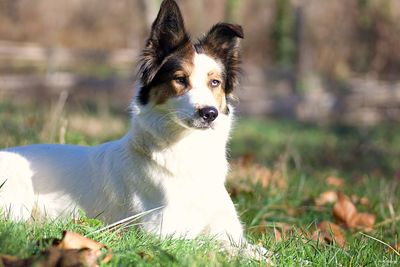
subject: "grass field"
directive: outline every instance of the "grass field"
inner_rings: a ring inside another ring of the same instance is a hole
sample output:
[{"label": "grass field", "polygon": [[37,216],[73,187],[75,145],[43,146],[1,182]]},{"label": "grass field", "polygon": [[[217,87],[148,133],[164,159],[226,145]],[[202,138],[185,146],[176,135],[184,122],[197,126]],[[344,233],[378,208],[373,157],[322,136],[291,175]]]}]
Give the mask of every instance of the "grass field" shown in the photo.
[{"label": "grass field", "polygon": [[[389,245],[399,243],[400,223],[400,134],[400,126],[388,125],[370,128],[366,127],[330,126],[322,127],[290,121],[242,119],[236,123],[229,152],[233,166],[228,186],[245,227],[248,238],[273,252],[272,261],[278,266],[400,266],[400,253],[391,251]],[[93,219],[83,219],[78,221],[19,224],[12,223],[3,218],[0,222],[0,253],[26,257],[37,254],[46,246],[46,242],[37,242],[46,238],[59,237],[64,229],[72,230],[104,243],[113,249],[113,257],[110,266],[264,266],[266,264],[241,257],[230,258],[220,250],[217,244],[210,240],[183,241],[169,240],[161,241],[134,228],[115,230],[92,235],[91,233],[103,225],[100,221]],[[128,125],[128,117],[114,112],[100,112],[96,108],[83,106],[77,114],[76,108],[58,113],[46,108],[22,107],[9,103],[0,103],[0,148],[39,142],[63,142],[76,144],[91,145],[113,139],[123,134]],[[369,204],[362,205],[354,199],[357,210],[375,215],[376,221],[372,230],[366,234],[356,229],[342,227],[346,242],[345,246],[340,246],[334,241],[328,244],[312,240],[311,235],[318,223],[324,220],[335,222],[331,204],[320,206],[315,204],[315,199],[326,190],[338,190],[349,196],[365,197]],[[328,176],[340,177],[345,181],[344,185],[337,187],[327,184],[326,180]],[[283,235],[278,239],[275,229]]]}]

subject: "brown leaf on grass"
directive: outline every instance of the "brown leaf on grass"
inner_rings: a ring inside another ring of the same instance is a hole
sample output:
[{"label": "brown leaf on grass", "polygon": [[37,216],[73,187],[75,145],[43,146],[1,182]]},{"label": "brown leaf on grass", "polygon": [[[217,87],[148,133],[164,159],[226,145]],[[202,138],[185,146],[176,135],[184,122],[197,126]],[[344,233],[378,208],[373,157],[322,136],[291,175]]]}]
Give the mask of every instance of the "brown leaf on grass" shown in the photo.
[{"label": "brown leaf on grass", "polygon": [[36,262],[42,264],[38,266],[52,267],[65,266],[81,266],[96,267],[98,266],[97,261],[98,257],[95,252],[88,248],[76,249],[68,249],[66,250],[55,247],[52,247],[42,253],[42,260]]},{"label": "brown leaf on grass", "polygon": [[19,267],[32,266],[33,260],[31,259],[20,259],[16,257],[8,255],[0,255],[0,266],[9,267]]},{"label": "brown leaf on grass", "polygon": [[112,256],[111,249],[107,248],[105,245],[76,233],[68,231],[63,231],[62,239],[58,242],[57,241],[56,247],[62,249],[66,250],[75,249],[88,249],[94,253],[97,257],[98,258],[100,257],[102,253],[101,249],[107,249],[107,255],[102,259],[101,263],[106,263],[111,260]]},{"label": "brown leaf on grass", "polygon": [[336,244],[341,247],[343,248],[346,246],[346,242],[342,229],[337,225],[333,223],[326,221],[322,221],[322,222],[318,224],[317,229],[313,232],[312,237],[313,240],[318,241],[322,243],[332,244]]},{"label": "brown leaf on grass", "polygon": [[13,256],[5,255],[0,255],[0,266],[9,267],[26,267],[30,266],[47,267],[64,267],[77,266],[97,267],[97,256],[94,252],[87,248],[85,249],[72,249],[64,250],[56,247],[52,247],[40,253],[40,255],[24,259],[21,259]]},{"label": "brown leaf on grass", "polygon": [[287,186],[286,180],[284,176],[280,171],[276,170],[272,170],[262,165],[255,163],[253,163],[253,159],[251,155],[246,155],[236,161],[231,163],[231,170],[228,177],[228,181],[230,193],[234,195],[243,192],[251,192],[254,185],[259,186],[263,188],[274,187],[280,189],[285,189]]},{"label": "brown leaf on grass", "polygon": [[64,231],[62,240],[55,240],[53,246],[46,250],[40,253],[40,255],[24,259],[6,255],[0,255],[0,266],[11,267],[23,267],[27,266],[50,267],[83,266],[94,267],[98,267],[97,260],[101,257],[102,249],[107,249],[108,251],[107,255],[101,260],[102,264],[107,262],[112,258],[111,250],[102,244],[72,232]]},{"label": "brown leaf on grass", "polygon": [[338,200],[334,206],[333,209],[333,214],[336,219],[341,223],[348,225],[348,222],[357,214],[357,210],[355,206],[347,196],[342,193],[338,192]]},{"label": "brown leaf on grass", "polygon": [[326,182],[329,186],[330,185],[334,186],[339,187],[343,186],[345,182],[344,181],[342,178],[334,177],[335,176],[330,176],[326,178]]},{"label": "brown leaf on grass", "polygon": [[357,229],[362,230],[367,232],[372,231],[376,219],[375,215],[367,213],[359,213],[355,206],[352,202],[347,196],[342,193],[338,193],[338,200],[333,208],[333,214],[337,221],[343,224],[347,227],[351,229]]},{"label": "brown leaf on grass", "polygon": [[376,218],[375,215],[374,215],[367,213],[358,213],[353,217],[352,217],[348,223],[348,227],[354,229],[358,229],[362,230],[366,232],[371,232],[375,223]]},{"label": "brown leaf on grass", "polygon": [[323,205],[335,203],[338,199],[338,195],[336,191],[335,191],[329,190],[331,191],[327,191],[320,194],[318,198],[315,199],[315,204],[318,206],[323,206]]}]

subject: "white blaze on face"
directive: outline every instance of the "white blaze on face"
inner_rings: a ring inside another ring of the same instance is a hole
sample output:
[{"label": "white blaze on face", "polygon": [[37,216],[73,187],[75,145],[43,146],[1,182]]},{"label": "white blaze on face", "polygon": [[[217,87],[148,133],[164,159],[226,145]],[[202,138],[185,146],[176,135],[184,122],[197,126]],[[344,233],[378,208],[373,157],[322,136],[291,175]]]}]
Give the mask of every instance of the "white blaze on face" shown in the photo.
[{"label": "white blaze on face", "polygon": [[217,63],[214,59],[205,54],[201,54],[195,53],[193,63],[193,70],[189,78],[192,88],[189,92],[191,100],[198,108],[209,106],[214,107],[218,109],[221,105],[220,100],[218,96],[222,88],[211,88],[210,86],[211,80],[216,79],[221,80],[222,70],[221,65]]}]

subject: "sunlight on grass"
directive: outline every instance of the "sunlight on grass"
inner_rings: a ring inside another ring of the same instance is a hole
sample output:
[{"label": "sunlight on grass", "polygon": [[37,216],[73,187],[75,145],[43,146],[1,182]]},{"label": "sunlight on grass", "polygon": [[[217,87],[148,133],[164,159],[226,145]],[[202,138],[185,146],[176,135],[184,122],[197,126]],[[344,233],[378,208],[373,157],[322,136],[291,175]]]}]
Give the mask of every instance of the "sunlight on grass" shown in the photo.
[{"label": "sunlight on grass", "polygon": [[[388,125],[372,128],[357,128],[346,126],[330,126],[322,127],[289,121],[269,120],[265,121],[242,118],[236,124],[230,146],[230,156],[232,163],[232,176],[236,181],[229,180],[228,187],[245,227],[249,239],[264,246],[273,253],[272,260],[278,266],[297,266],[301,265],[324,266],[394,266],[400,264],[400,257],[395,253],[388,251],[388,246],[399,241],[400,224],[398,218],[400,213],[399,200],[400,137],[396,126]],[[200,239],[192,241],[178,240],[159,240],[132,227],[96,232],[104,226],[99,220],[83,218],[79,220],[64,222],[60,221],[41,223],[12,223],[4,218],[0,220],[0,253],[26,257],[36,254],[48,244],[44,239],[60,237],[62,230],[66,229],[86,235],[112,248],[114,256],[109,266],[265,266],[261,263],[239,257],[230,259],[213,240]],[[349,196],[366,197],[369,203],[365,206],[357,204],[359,211],[375,214],[377,222],[369,236],[361,234],[357,230],[345,229],[346,246],[342,248],[334,244],[326,245],[313,240],[309,235],[320,221],[333,221],[332,204],[319,207],[313,202],[320,193],[333,189],[326,182],[325,178],[332,175],[342,177],[346,183],[339,190]],[[46,141],[46,125],[48,110],[16,106],[10,103],[0,103],[0,148]],[[68,124],[65,136],[66,143],[92,145],[122,136],[128,126],[128,118],[111,113],[104,118],[83,109],[62,112],[63,119],[82,123],[83,119],[77,118],[81,113],[82,118],[89,118],[98,130],[93,131]],[[274,228],[282,232],[281,241],[277,241]],[[241,170],[246,164],[250,164],[249,173]],[[113,120],[117,121],[107,131],[103,131]]]}]

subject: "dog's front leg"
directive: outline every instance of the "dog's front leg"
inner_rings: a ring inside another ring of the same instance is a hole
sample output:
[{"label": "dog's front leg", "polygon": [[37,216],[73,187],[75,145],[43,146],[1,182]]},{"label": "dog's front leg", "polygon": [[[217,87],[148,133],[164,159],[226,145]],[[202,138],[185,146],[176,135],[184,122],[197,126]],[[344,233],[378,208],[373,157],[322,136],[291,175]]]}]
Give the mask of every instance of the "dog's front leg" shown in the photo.
[{"label": "dog's front leg", "polygon": [[224,189],[222,194],[220,194],[221,198],[217,203],[219,203],[214,211],[208,230],[209,234],[222,241],[223,246],[225,247],[229,254],[234,255],[243,255],[243,256],[259,260],[267,260],[269,263],[268,256],[268,251],[264,248],[260,246],[248,243],[248,242],[244,236],[243,227],[239,219],[233,203],[225,188]]}]

